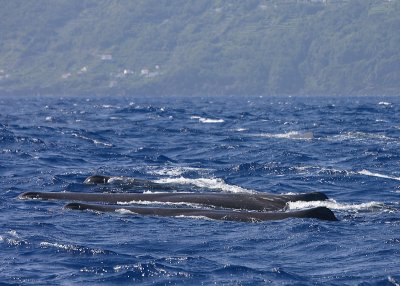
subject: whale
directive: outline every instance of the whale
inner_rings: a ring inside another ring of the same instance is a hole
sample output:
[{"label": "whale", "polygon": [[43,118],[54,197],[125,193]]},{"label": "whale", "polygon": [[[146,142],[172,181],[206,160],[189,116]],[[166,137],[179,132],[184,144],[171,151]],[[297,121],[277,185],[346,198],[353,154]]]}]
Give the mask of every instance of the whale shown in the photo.
[{"label": "whale", "polygon": [[337,221],[337,219],[332,211],[325,207],[320,207],[303,210],[286,212],[257,212],[225,210],[200,209],[192,208],[158,208],[123,206],[91,204],[75,203],[69,203],[64,206],[66,209],[81,210],[87,210],[99,212],[123,212],[124,214],[131,213],[129,214],[169,217],[203,217],[215,220],[220,220],[246,222],[255,222],[275,220],[281,220],[291,218],[311,218],[329,221]]},{"label": "whale", "polygon": [[109,176],[95,175],[87,177],[84,181],[84,184],[104,184],[108,183],[108,182],[111,177]]},{"label": "whale", "polygon": [[[323,192],[314,192],[298,194],[271,194],[262,192],[244,193],[209,192],[195,192],[189,187],[190,191],[181,191],[182,185],[178,188],[171,184],[157,183],[147,180],[125,177],[115,177],[96,175],[86,178],[83,184],[96,185],[116,184],[128,188],[144,188],[148,190],[157,190],[157,192],[122,192],[118,193],[106,192],[41,192],[31,191],[20,194],[18,199],[51,200],[68,201],[63,208],[75,210],[82,210],[101,212],[116,212],[123,211],[131,214],[170,217],[182,216],[189,217],[203,217],[216,220],[223,220],[249,222],[276,220],[291,218],[313,218],[322,220],[333,221],[337,220],[336,216],[329,208],[319,207],[295,211],[287,211],[287,202],[306,201],[324,201],[329,199]],[[143,203],[152,205],[150,207],[136,206]],[[153,204],[166,204],[170,206],[157,207]],[[169,207],[178,203],[179,207]],[[181,207],[186,204],[192,207]]]},{"label": "whale", "polygon": [[84,180],[84,184],[89,185],[108,185],[106,184],[115,185],[126,189],[133,188],[144,188],[148,190],[158,191],[173,190],[179,190],[179,187],[175,185],[166,183],[160,183],[154,182],[150,180],[141,179],[129,177],[113,176],[94,175],[88,177]]},{"label": "whale", "polygon": [[67,192],[25,192],[18,197],[22,199],[61,200],[88,202],[96,202],[116,204],[121,203],[147,202],[158,203],[181,203],[196,204],[215,207],[243,210],[266,211],[276,211],[285,209],[288,202],[303,201],[323,201],[329,199],[324,193],[316,192],[292,195],[279,195],[263,193],[215,193],[209,192],[205,193],[187,192],[139,193],[89,193]]}]

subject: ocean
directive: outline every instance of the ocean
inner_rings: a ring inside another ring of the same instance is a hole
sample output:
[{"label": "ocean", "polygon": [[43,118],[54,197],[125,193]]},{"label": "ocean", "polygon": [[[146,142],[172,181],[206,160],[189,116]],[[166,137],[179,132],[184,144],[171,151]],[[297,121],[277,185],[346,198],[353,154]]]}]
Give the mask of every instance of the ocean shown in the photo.
[{"label": "ocean", "polygon": [[[334,285],[400,285],[400,97],[309,97],[305,96],[259,97],[168,97],[82,96],[0,96],[0,207],[0,285]],[[169,217],[137,215],[125,212],[104,213],[64,209],[65,201],[23,200],[17,196],[26,191],[60,192],[155,192],[143,185],[134,187],[122,183],[91,185],[82,183],[90,175],[101,175],[135,178],[173,186],[157,192],[201,192],[290,194],[316,192],[324,192],[331,200],[325,201],[287,203],[287,211],[323,206],[330,208],[339,221],[324,221],[315,219],[293,218],[278,221],[250,222],[227,221],[188,216]]]}]

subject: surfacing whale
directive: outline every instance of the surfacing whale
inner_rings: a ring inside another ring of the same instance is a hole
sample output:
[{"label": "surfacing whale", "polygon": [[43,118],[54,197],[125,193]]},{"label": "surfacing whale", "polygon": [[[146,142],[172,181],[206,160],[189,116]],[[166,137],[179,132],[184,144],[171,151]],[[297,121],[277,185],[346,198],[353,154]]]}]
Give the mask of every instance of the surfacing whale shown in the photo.
[{"label": "surfacing whale", "polygon": [[[73,201],[73,203],[67,203],[64,208],[78,210],[89,210],[101,212],[113,212],[124,210],[131,214],[162,216],[179,216],[202,217],[219,220],[252,221],[279,220],[289,218],[313,218],[333,221],[337,220],[333,212],[325,207],[320,207],[296,211],[285,211],[288,201],[323,201],[329,198],[323,193],[319,192],[291,195],[279,195],[263,193],[232,193],[210,192],[170,192],[148,193],[88,193],[66,192],[25,192],[18,197],[22,199],[60,200]],[[101,184],[116,183],[130,186],[157,189],[165,188],[165,190],[175,189],[172,185],[155,183],[151,181],[124,177],[90,176],[83,183],[88,184]],[[195,204],[204,208],[162,207],[140,207],[125,204],[144,203],[164,203]]]},{"label": "surfacing whale", "polygon": [[319,207],[310,209],[286,212],[265,212],[222,210],[187,208],[156,208],[124,206],[91,204],[75,203],[70,203],[65,205],[65,208],[77,210],[88,210],[102,212],[113,212],[122,211],[125,213],[129,212],[133,214],[157,216],[171,217],[175,216],[198,217],[205,217],[210,219],[248,222],[252,222],[274,220],[281,220],[289,218],[312,218],[330,221],[337,221],[337,219],[332,211],[325,207]]},{"label": "surfacing whale", "polygon": [[125,188],[133,188],[137,187],[144,188],[148,190],[174,190],[178,187],[171,184],[159,183],[154,182],[150,180],[140,179],[130,177],[110,176],[95,175],[87,177],[84,181],[84,184],[91,185],[96,184],[94,185],[103,184],[112,184],[124,187]]},{"label": "surfacing whale", "polygon": [[179,192],[171,193],[89,193],[63,192],[27,192],[20,195],[21,199],[63,200],[87,202],[96,202],[117,204],[118,203],[150,202],[159,203],[184,203],[197,204],[215,207],[243,210],[274,211],[283,210],[289,201],[320,201],[328,199],[325,194],[318,192],[294,195],[276,195],[260,193],[253,194],[243,193],[237,193],[233,194],[229,193],[183,193]]}]

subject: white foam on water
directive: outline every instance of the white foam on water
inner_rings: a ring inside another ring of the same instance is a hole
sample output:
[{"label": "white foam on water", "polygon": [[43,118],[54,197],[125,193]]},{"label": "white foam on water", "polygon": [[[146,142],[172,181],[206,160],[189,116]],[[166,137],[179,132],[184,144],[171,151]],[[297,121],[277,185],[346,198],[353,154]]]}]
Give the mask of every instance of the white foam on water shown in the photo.
[{"label": "white foam on water", "polygon": [[388,276],[388,281],[394,285],[395,286],[400,286],[400,282],[396,281],[396,279],[394,277],[390,276]]},{"label": "white foam on water", "polygon": [[136,180],[133,178],[118,176],[113,176],[108,179],[107,183],[111,184],[115,184],[128,183],[133,182]]},{"label": "white foam on water", "polygon": [[199,121],[203,123],[222,123],[225,121],[222,119],[216,119],[204,118],[200,118]]},{"label": "white foam on water", "polygon": [[314,139],[314,134],[311,132],[306,132],[290,131],[292,132],[274,134],[270,133],[263,133],[255,136],[268,138],[283,139],[288,139],[305,140],[309,140]]},{"label": "white foam on water", "polygon": [[102,145],[108,147],[113,147],[113,144],[104,142],[102,142],[96,139],[92,139],[88,137],[81,135],[80,135],[76,133],[72,133],[72,135],[76,137],[77,138],[78,138],[89,141],[97,145]]},{"label": "white foam on water", "polygon": [[94,139],[92,140],[94,144],[98,145],[102,145],[108,147],[113,147],[113,144],[99,141],[99,140]]},{"label": "white foam on water", "polygon": [[347,140],[372,140],[370,139],[377,140],[385,140],[385,141],[389,140],[393,140],[393,138],[391,138],[383,134],[372,133],[360,132],[347,132],[336,135],[335,135],[329,138],[328,139],[340,141]]},{"label": "white foam on water", "polygon": [[40,246],[45,248],[52,247],[61,249],[66,250],[71,250],[78,251],[82,250],[77,246],[64,244],[54,243],[46,242],[42,242],[41,241]]},{"label": "white foam on water", "polygon": [[364,169],[364,170],[359,171],[358,174],[363,175],[369,176],[382,178],[394,180],[400,181],[400,177],[391,176],[383,174],[378,173],[374,173]]},{"label": "white foam on water", "polygon": [[99,249],[88,249],[84,247],[74,245],[66,244],[55,243],[45,242],[41,242],[39,245],[44,248],[54,248],[69,251],[84,252],[88,251],[93,254],[104,254],[104,251]]},{"label": "white foam on water", "polygon": [[380,178],[393,180],[400,181],[400,177],[393,176],[380,173],[377,173],[369,171],[365,169],[364,169],[360,171],[353,171],[349,170],[332,168],[316,166],[297,166],[293,169],[300,173],[310,174],[314,172],[318,174],[326,174],[337,175],[348,176],[361,175]]},{"label": "white foam on water", "polygon": [[0,243],[5,243],[9,245],[18,246],[18,245],[27,244],[27,243],[25,240],[21,239],[19,235],[17,234],[16,230],[11,230],[2,235],[0,235]]},{"label": "white foam on water", "polygon": [[337,175],[350,176],[356,174],[356,172],[343,169],[339,169],[331,168],[322,167],[316,172],[319,174],[327,174]]},{"label": "white foam on water", "polygon": [[152,170],[151,169],[150,174],[157,175],[167,176],[176,177],[180,176],[185,173],[192,172],[202,173],[211,171],[208,169],[203,168],[183,167],[166,167],[162,169],[158,169]]},{"label": "white foam on water", "polygon": [[138,213],[134,212],[133,211],[122,208],[118,209],[116,209],[115,212],[121,214],[125,215],[126,214],[133,214],[138,215]]},{"label": "white foam on water", "polygon": [[381,105],[388,106],[392,105],[392,103],[383,101],[381,102],[379,102],[378,105]]},{"label": "white foam on water", "polygon": [[326,207],[333,210],[337,210],[358,211],[368,211],[385,208],[383,203],[373,201],[371,202],[357,204],[353,204],[339,203],[332,199],[322,201],[312,201],[308,202],[304,201],[288,202],[287,206],[289,210],[295,210],[312,208],[319,207]]},{"label": "white foam on water", "polygon": [[220,190],[225,192],[238,193],[253,193],[256,191],[249,190],[235,185],[231,185],[227,184],[224,180],[216,178],[211,179],[207,178],[190,179],[190,178],[179,177],[177,178],[165,178],[153,181],[156,183],[169,184],[190,185],[198,187],[216,190]]},{"label": "white foam on water", "polygon": [[248,131],[248,129],[246,128],[238,128],[233,131],[241,132]]},{"label": "white foam on water", "polygon": [[107,109],[120,109],[120,107],[115,105],[108,104],[105,104],[101,105],[102,108]]},{"label": "white foam on water", "polygon": [[338,169],[330,167],[324,167],[316,165],[314,166],[296,166],[292,168],[300,174],[316,174],[320,175],[320,174],[324,175],[328,174],[331,175],[335,175],[348,176],[356,174],[355,172],[342,169]]},{"label": "white foam on water", "polygon": [[192,116],[189,118],[194,119],[198,119],[199,122],[204,123],[221,123],[226,122],[222,119],[217,119],[205,118],[198,116]]}]

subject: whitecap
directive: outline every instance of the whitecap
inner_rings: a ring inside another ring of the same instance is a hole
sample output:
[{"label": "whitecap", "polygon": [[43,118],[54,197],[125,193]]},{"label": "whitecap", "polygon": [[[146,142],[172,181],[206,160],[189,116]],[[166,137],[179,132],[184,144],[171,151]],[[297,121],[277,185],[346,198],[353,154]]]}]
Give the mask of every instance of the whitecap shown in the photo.
[{"label": "whitecap", "polygon": [[92,254],[102,254],[106,253],[102,250],[100,249],[90,249],[83,247],[69,244],[53,243],[48,242],[44,241],[39,244],[42,248],[54,248],[67,251],[72,251],[84,253],[84,252],[88,252]]},{"label": "whitecap", "polygon": [[168,184],[193,185],[200,188],[204,188],[225,191],[223,192],[240,193],[254,193],[254,191],[250,190],[234,185],[227,184],[224,180],[216,178],[211,179],[209,178],[201,178],[193,179],[181,177],[176,178],[167,178],[161,179],[154,181],[155,183]]},{"label": "whitecap", "polygon": [[100,141],[96,139],[94,139],[81,135],[80,135],[76,133],[73,133],[71,134],[77,138],[79,138],[85,140],[90,141],[95,144],[98,145],[102,145],[108,147],[113,147],[113,144]]},{"label": "whitecap", "polygon": [[383,174],[378,173],[374,173],[364,169],[364,170],[359,171],[358,174],[363,175],[369,176],[382,178],[387,179],[395,180],[400,181],[400,177],[391,176]]},{"label": "whitecap", "polygon": [[318,174],[324,174],[337,175],[350,176],[355,174],[357,173],[352,171],[341,169],[329,168],[321,167],[320,170],[317,171]]},{"label": "whitecap", "polygon": [[200,118],[199,121],[203,123],[222,123],[225,121],[222,119],[214,119],[204,118]]},{"label": "whitecap", "polygon": [[99,141],[99,140],[94,139],[92,140],[94,144],[98,145],[102,145],[108,147],[113,147],[113,144]]},{"label": "whitecap", "polygon": [[234,130],[238,132],[243,132],[249,130],[246,128],[238,128]]},{"label": "whitecap", "polygon": [[133,214],[138,215],[137,213],[127,209],[121,208],[120,209],[116,209],[115,212],[116,212],[123,215],[129,214]]},{"label": "whitecap", "polygon": [[331,138],[335,140],[341,141],[346,140],[371,140],[369,139],[376,140],[391,140],[393,139],[383,134],[369,133],[363,132],[359,132],[355,131],[357,132],[347,132],[337,135],[332,136]]},{"label": "whitecap", "polygon": [[164,167],[166,168],[159,169],[155,169],[150,171],[151,174],[155,175],[168,176],[177,177],[189,172],[193,172],[200,173],[208,172],[211,170],[204,168],[184,167]]},{"label": "whitecap", "polygon": [[205,118],[198,116],[191,116],[191,119],[198,119],[199,122],[204,123],[221,123],[226,122],[222,119],[219,119]]},{"label": "whitecap", "polygon": [[131,183],[132,183],[136,180],[133,178],[118,176],[112,176],[114,177],[110,177],[107,181],[107,183],[112,184]]},{"label": "whitecap", "polygon": [[[200,208],[204,208],[204,206],[200,204],[183,202],[163,202],[153,201],[137,200],[133,200],[135,201],[125,202],[117,202],[117,205],[123,205],[121,206],[128,205],[134,205],[132,204],[141,205],[148,205],[153,206],[157,205],[162,206],[172,206],[177,207],[175,206],[182,207],[190,207],[194,209]],[[126,211],[130,211],[131,210],[123,209]]]},{"label": "whitecap", "polygon": [[353,204],[339,203],[332,199],[322,201],[308,201],[310,202],[303,201],[287,202],[287,206],[289,210],[295,210],[311,208],[320,207],[326,207],[333,210],[337,210],[358,211],[367,211],[384,208],[384,204],[379,202],[372,201],[370,202],[357,204]]},{"label": "whitecap", "polygon": [[388,281],[394,285],[395,286],[400,286],[400,282],[396,281],[396,279],[392,276],[388,276]]},{"label": "whitecap", "polygon": [[2,235],[0,235],[0,243],[5,243],[9,245],[18,246],[23,244],[27,244],[27,242],[20,237],[17,233],[16,230],[11,230]]},{"label": "whitecap", "polygon": [[80,249],[80,248],[76,246],[63,244],[55,243],[45,242],[41,242],[39,245],[44,248],[49,248],[51,247],[66,250],[70,250],[79,251]]},{"label": "whitecap", "polygon": [[270,133],[264,133],[256,135],[256,136],[269,138],[282,139],[290,139],[305,140],[309,140],[314,139],[314,135],[313,132],[306,132],[290,131],[292,132],[274,134]]}]

